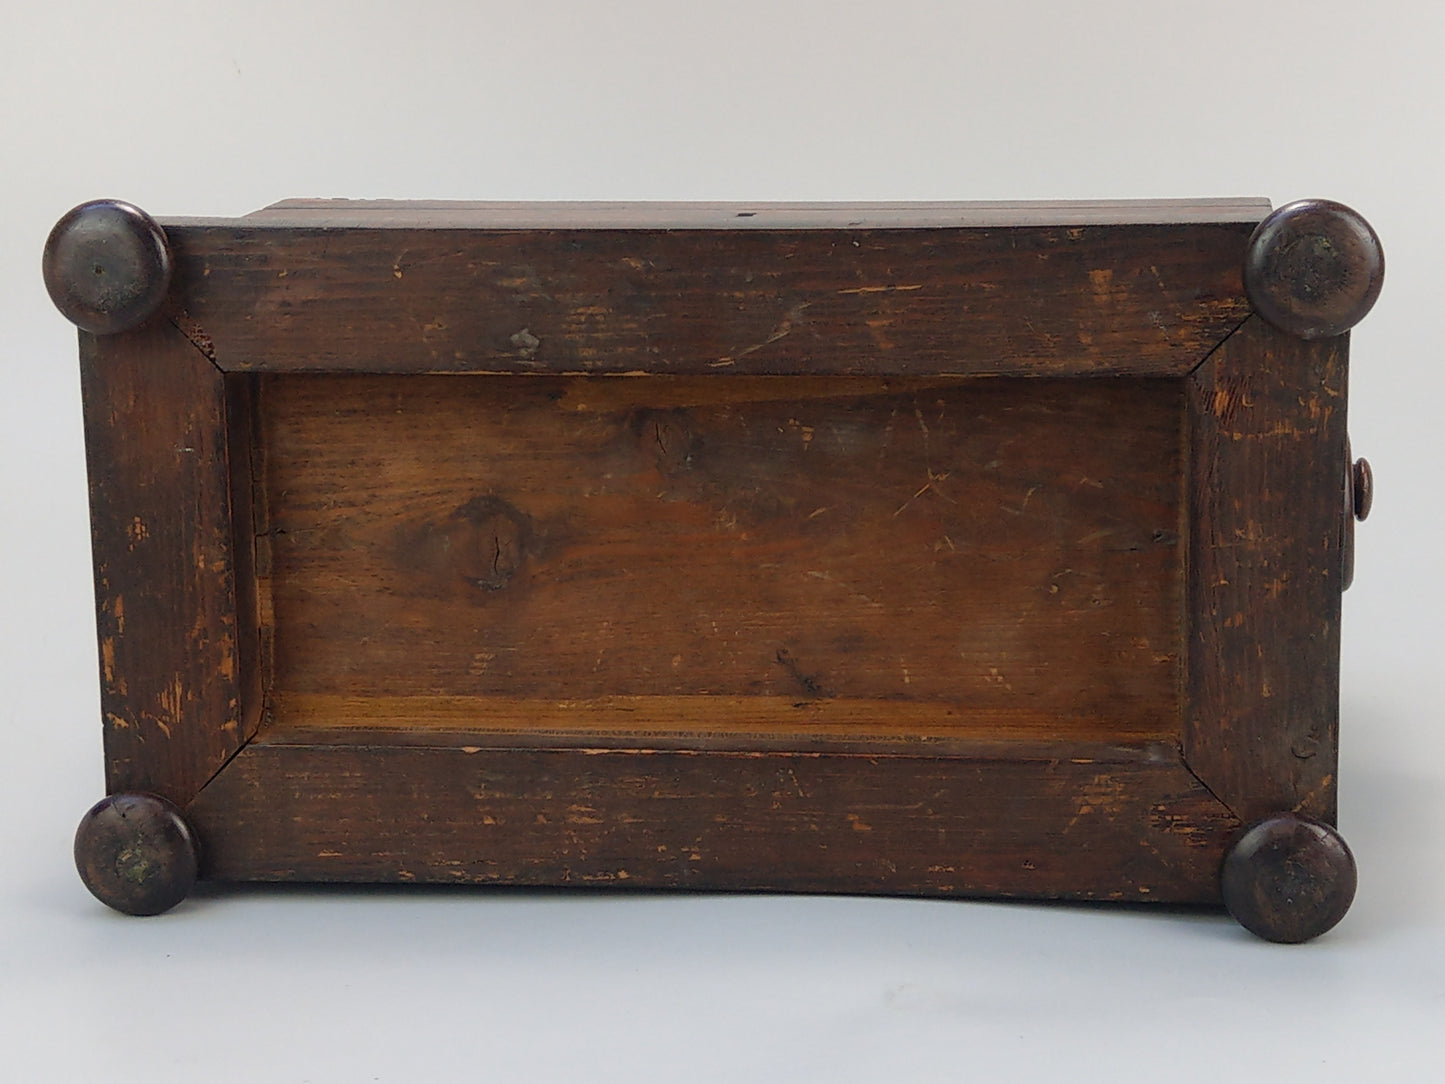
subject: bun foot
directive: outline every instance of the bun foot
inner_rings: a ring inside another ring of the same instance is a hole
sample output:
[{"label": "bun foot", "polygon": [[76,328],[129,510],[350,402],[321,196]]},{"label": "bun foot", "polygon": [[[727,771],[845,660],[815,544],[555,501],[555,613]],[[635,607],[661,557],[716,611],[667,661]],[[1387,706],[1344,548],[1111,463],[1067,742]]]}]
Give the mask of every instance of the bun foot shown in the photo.
[{"label": "bun foot", "polygon": [[1222,864],[1221,879],[1224,903],[1232,916],[1249,931],[1271,942],[1300,943],[1313,939],[1334,927],[1347,912],[1356,891],[1356,866],[1348,846],[1331,826],[1286,812],[1265,817],[1248,828],[1233,845]]},{"label": "bun foot", "polygon": [[74,856],[81,879],[96,898],[117,911],[136,916],[156,915],[168,910],[187,896],[197,879],[198,849],[193,833],[176,807],[162,798],[143,794],[114,794],[97,803],[82,819],[75,837]]},{"label": "bun foot", "polygon": [[129,203],[113,200],[99,200],[79,205],[61,218],[48,237],[42,260],[44,280],[51,299],[62,314],[81,329],[96,334],[112,334],[140,325],[159,309],[169,289],[172,267],[171,253],[163,230],[149,215]]},{"label": "bun foot", "polygon": [[1302,200],[1277,209],[1258,225],[1247,246],[1244,271],[1245,290],[1254,309],[1268,322],[1288,334],[1309,340],[1342,335],[1365,317],[1377,299],[1383,283],[1384,258],[1379,239],[1366,220],[1350,208],[1328,200]]}]

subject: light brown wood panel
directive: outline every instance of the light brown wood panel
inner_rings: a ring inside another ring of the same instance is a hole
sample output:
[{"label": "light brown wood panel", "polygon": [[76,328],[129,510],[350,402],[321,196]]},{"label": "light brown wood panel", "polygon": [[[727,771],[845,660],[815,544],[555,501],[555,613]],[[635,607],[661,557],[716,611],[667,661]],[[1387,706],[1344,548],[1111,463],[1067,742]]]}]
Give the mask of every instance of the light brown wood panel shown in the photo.
[{"label": "light brown wood panel", "polygon": [[[546,701],[617,697],[761,697],[799,704],[833,699],[942,704],[934,723],[955,732],[993,712],[1057,721],[1063,735],[1167,734],[1177,730],[1182,578],[1179,510],[1182,385],[1173,380],[841,380],[825,378],[561,378],[280,376],[263,378],[260,397],[269,507],[264,595],[274,599],[275,687],[282,692],[357,697],[490,697]],[[680,729],[717,729],[716,718],[679,719]]]},{"label": "light brown wood panel", "polygon": [[267,742],[291,744],[410,744],[435,747],[475,745],[486,748],[632,748],[794,751],[1028,757],[1043,753],[1046,759],[1093,758],[1103,748],[1152,742],[1178,753],[1178,734],[1167,728],[1153,735],[1118,726],[1114,719],[1071,719],[1062,738],[1058,717],[1025,710],[985,710],[938,701],[812,699],[769,696],[613,696],[567,700],[490,696],[354,696],[280,692],[272,697]]}]

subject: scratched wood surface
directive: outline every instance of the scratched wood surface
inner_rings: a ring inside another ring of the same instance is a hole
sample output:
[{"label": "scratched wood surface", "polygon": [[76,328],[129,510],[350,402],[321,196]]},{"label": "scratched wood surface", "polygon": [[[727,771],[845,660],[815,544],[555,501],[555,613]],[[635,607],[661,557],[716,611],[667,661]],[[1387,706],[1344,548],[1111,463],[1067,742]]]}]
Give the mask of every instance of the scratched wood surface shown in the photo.
[{"label": "scratched wood surface", "polygon": [[1346,448],[1347,336],[1308,342],[1288,336],[1254,317],[1190,377],[1190,517],[1192,528],[1185,758],[1220,798],[1246,821],[1279,811],[1297,811],[1333,823],[1335,815],[1339,666]]},{"label": "scratched wood surface", "polygon": [[1243,819],[1285,808],[1333,818],[1346,343],[1289,342],[1249,316],[1239,269],[1260,200],[1169,205],[744,207],[278,205],[247,220],[168,222],[178,270],[166,318],[108,341],[82,337],[110,790],[153,790],[187,806],[214,877],[908,892],[1204,902],[1218,899],[1218,864]]},{"label": "scratched wood surface", "polygon": [[85,416],[108,791],[150,792],[184,804],[244,742],[236,598],[236,549],[233,528],[225,377],[167,322],[160,319],[125,335],[81,336],[81,371]]},{"label": "scratched wood surface", "polygon": [[[1178,733],[1183,591],[1179,507],[1182,388],[1178,381],[900,381],[787,378],[559,378],[286,376],[265,378],[259,394],[268,514],[264,558],[275,648],[273,722],[283,726],[304,695],[306,725],[455,726],[462,697],[483,727],[492,702],[528,700],[533,728],[577,728],[576,700],[614,698],[594,716],[598,730],[757,731],[768,700],[775,733],[947,733],[1004,727],[1065,737]],[[387,714],[357,709],[363,697],[390,697]],[[617,698],[671,698],[622,710]]]},{"label": "scratched wood surface", "polygon": [[647,748],[691,750],[822,752],[1006,757],[1045,750],[1056,759],[1097,756],[1101,751],[1146,741],[1179,742],[1178,724],[1165,717],[1154,731],[1109,717],[1060,718],[1028,709],[985,709],[956,701],[696,695],[610,696],[566,699],[487,696],[388,696],[299,693],[274,689],[268,701],[268,736],[294,744],[367,744],[504,748]]},{"label": "scratched wood surface", "polygon": [[187,811],[201,836],[205,876],[237,880],[405,881],[1016,896],[1196,903],[1218,900],[1218,860],[1239,823],[1178,761],[1176,747],[1149,744],[1068,761],[1049,752],[978,758],[522,749],[289,744],[279,735],[250,744]]},{"label": "scratched wood surface", "polygon": [[469,226],[388,225],[385,212],[372,215],[373,226],[327,226],[326,211],[227,223],[167,222],[188,334],[226,371],[303,371],[734,374],[770,375],[1101,374],[1185,374],[1250,311],[1242,293],[1242,252],[1262,207],[1221,210],[1215,222],[1033,225],[1025,212],[1011,212],[1017,224],[924,228],[778,228],[675,229],[638,224],[630,228],[578,229],[560,224],[522,230],[503,212],[472,212]]}]

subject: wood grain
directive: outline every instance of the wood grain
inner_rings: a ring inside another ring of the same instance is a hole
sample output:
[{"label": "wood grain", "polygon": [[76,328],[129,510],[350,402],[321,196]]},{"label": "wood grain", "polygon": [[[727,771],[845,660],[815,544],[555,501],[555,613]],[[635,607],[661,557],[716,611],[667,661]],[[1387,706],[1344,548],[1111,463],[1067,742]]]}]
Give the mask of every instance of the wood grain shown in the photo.
[{"label": "wood grain", "polygon": [[[1060,736],[1178,733],[1183,550],[1178,536],[1182,391],[1179,381],[885,381],[820,379],[369,377],[267,377],[261,392],[269,513],[266,538],[278,692],[363,697],[457,697],[574,700],[608,697],[759,697],[805,705],[827,699],[936,704],[934,723],[954,733],[988,712],[1051,720]],[[677,729],[727,730],[727,712],[677,719]],[[880,733],[907,731],[917,713],[876,711]]]},{"label": "wood grain", "polygon": [[875,753],[954,756],[1030,756],[1045,750],[1054,759],[1095,756],[1100,750],[1151,741],[1178,746],[1178,731],[1165,720],[1154,734],[1111,718],[1066,718],[1025,710],[986,710],[950,702],[749,696],[610,696],[556,701],[538,697],[460,696],[357,696],[279,692],[272,694],[265,733],[268,742],[289,744],[480,745],[485,748],[583,748]]},{"label": "wood grain", "polygon": [[1189,380],[1190,463],[1189,641],[1185,756],[1193,771],[1245,822],[1276,812],[1294,811],[1332,823],[1335,815],[1340,615],[1345,496],[1347,336],[1309,343],[1275,330],[1256,317],[1222,345]]},{"label": "wood grain", "polygon": [[184,805],[245,739],[240,706],[240,649],[237,638],[236,551],[233,537],[225,377],[165,320],[155,320],[132,332],[101,337],[82,334],[80,349],[89,477],[108,792],[149,792]]},{"label": "wood grain", "polygon": [[272,666],[267,646],[262,641],[262,613],[265,608],[269,619],[269,600],[261,600],[258,587],[263,580],[256,567],[257,515],[260,476],[254,461],[259,442],[259,420],[256,409],[256,376],[229,373],[225,378],[228,494],[233,538],[232,558],[234,563],[236,646],[242,734],[247,737],[255,733],[261,722]]},{"label": "wood grain", "polygon": [[259,739],[238,756],[187,811],[202,840],[206,876],[226,880],[404,881],[1015,896],[1217,903],[1219,862],[1238,822],[1178,763],[1177,750],[1144,746],[1091,759],[960,759],[818,754],[442,748],[389,745],[274,745]]},{"label": "wood grain", "polygon": [[1346,338],[1302,343],[1249,316],[1239,272],[1259,201],[1073,205],[408,205],[298,201],[237,221],[168,220],[177,269],[166,320],[82,345],[109,790],[155,793],[181,805],[201,840],[205,875],[230,879],[622,885],[1218,902],[1220,863],[1242,824],[1280,811],[1333,821],[1344,528]]},{"label": "wood grain", "polygon": [[270,224],[263,218],[220,224],[166,223],[177,266],[177,293],[198,342],[225,371],[307,371],[817,375],[1019,374],[1026,375],[1186,374],[1248,313],[1240,273],[1251,220],[1169,225],[1004,225],[955,228],[721,229],[534,229],[412,225],[336,228],[319,209],[311,225],[300,210]]}]

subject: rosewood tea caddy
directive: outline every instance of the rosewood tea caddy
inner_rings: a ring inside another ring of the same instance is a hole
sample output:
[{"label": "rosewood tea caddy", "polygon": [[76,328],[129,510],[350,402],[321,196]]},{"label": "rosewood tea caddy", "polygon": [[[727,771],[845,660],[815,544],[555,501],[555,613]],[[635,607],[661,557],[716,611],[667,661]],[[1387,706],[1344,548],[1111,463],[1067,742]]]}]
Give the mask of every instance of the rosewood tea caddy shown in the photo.
[{"label": "rosewood tea caddy", "polygon": [[242,218],[161,220],[114,200],[84,204],[59,221],[45,250],[45,281],[60,310],[80,327],[108,796],[82,819],[75,854],[84,882],[104,903],[136,915],[166,911],[196,881],[454,882],[1220,903],[1261,937],[1300,942],[1331,928],[1350,906],[1356,872],[1335,825],[1340,601],[1351,576],[1353,525],[1370,507],[1369,468],[1351,460],[1346,429],[1347,334],[1379,294],[1384,257],[1365,220],[1337,203],[1221,200],[1099,203],[784,205],[285,202]]}]

